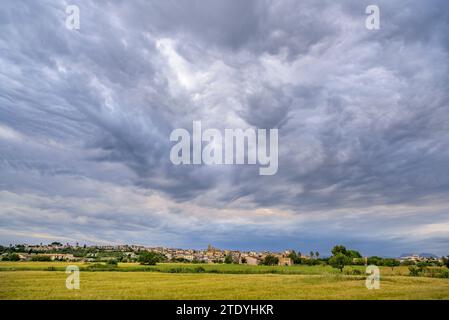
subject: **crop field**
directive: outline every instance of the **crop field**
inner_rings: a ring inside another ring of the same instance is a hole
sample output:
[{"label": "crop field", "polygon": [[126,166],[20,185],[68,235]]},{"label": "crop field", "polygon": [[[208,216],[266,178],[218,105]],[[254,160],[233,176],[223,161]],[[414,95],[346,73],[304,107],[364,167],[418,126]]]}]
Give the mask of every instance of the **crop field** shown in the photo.
[{"label": "crop field", "polygon": [[[337,270],[327,266],[293,266],[287,267],[279,266],[273,267],[238,265],[161,264],[154,266],[144,266],[129,263],[120,265],[112,270],[103,270],[89,269],[89,264],[54,262],[0,262],[0,299],[449,299],[449,279],[418,277],[410,277],[406,267],[388,268],[381,268],[381,288],[377,290],[368,290],[365,286],[365,275],[349,275],[351,269],[358,269],[364,272],[364,267],[346,267],[346,272],[341,273]],[[80,266],[80,290],[68,290],[65,285],[67,275],[64,271],[66,266],[72,264]],[[198,271],[198,266],[203,268]]]},{"label": "crop field", "polygon": [[[141,265],[137,263],[119,263],[117,267],[108,267],[104,265],[97,267],[98,264],[93,263],[47,262],[0,262],[0,271],[64,271],[68,265],[75,265],[79,267],[81,271],[106,271],[129,272],[143,272],[186,273],[203,273],[250,274],[265,274],[269,273],[278,274],[320,275],[327,274],[332,274],[339,275],[340,271],[327,265],[320,265],[312,266],[304,265],[282,266],[265,266],[259,265],[255,266],[238,264],[198,264],[176,263],[159,263],[155,266]],[[381,267],[381,271],[382,275],[408,275],[409,272],[407,267],[396,267],[392,269],[388,267]],[[353,270],[359,270],[359,273],[364,275],[365,266],[347,266],[342,274],[349,273],[353,275]]]}]

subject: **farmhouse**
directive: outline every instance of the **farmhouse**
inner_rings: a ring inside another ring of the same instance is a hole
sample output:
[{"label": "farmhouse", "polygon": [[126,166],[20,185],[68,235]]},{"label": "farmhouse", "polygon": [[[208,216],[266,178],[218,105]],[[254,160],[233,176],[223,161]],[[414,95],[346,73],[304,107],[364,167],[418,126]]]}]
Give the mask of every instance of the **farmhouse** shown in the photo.
[{"label": "farmhouse", "polygon": [[260,260],[255,257],[251,256],[247,256],[243,258],[247,259],[246,260],[246,264],[251,265],[258,265]]},{"label": "farmhouse", "polygon": [[289,266],[293,265],[293,262],[291,258],[283,256],[279,257],[279,260],[278,265],[283,266]]}]

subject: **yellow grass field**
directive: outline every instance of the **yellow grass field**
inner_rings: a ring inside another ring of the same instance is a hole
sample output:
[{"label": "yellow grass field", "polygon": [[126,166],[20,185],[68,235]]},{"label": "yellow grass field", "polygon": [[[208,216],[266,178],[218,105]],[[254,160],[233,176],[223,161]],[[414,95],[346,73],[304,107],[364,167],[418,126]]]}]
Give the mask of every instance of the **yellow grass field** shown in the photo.
[{"label": "yellow grass field", "polygon": [[[109,271],[95,272],[81,271],[80,278],[81,290],[68,290],[65,285],[67,275],[62,271],[46,271],[30,270],[39,267],[46,267],[50,264],[61,266],[68,265],[63,263],[31,263],[15,263],[17,268],[29,266],[26,271],[0,271],[0,295],[0,299],[449,299],[449,279],[414,277],[399,275],[388,275],[387,269],[383,270],[387,274],[381,277],[381,288],[377,290],[368,290],[365,286],[365,277],[336,274],[331,268],[329,273],[318,270],[322,274],[312,274],[315,267],[295,266],[298,270],[304,269],[306,274],[256,274],[174,273],[135,271],[131,272]],[[0,269],[6,265],[14,263],[0,263]],[[120,267],[137,267],[135,264]],[[222,264],[222,268],[230,267]]]}]

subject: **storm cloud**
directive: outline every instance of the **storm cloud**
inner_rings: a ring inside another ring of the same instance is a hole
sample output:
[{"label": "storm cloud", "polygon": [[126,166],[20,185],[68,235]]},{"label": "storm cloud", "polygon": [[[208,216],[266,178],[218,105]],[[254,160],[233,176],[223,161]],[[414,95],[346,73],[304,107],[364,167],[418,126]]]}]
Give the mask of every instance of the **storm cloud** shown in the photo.
[{"label": "storm cloud", "polygon": [[[53,1],[1,1],[0,10],[0,239],[1,243],[62,241],[94,243],[125,243],[204,248],[209,242],[220,247],[240,249],[291,249],[329,251],[333,244],[344,243],[367,254],[396,255],[409,251],[448,254],[449,242],[449,31],[449,6],[445,0],[417,1],[377,1],[381,16],[380,30],[367,30],[365,9],[372,1],[253,0],[171,1]],[[256,166],[173,165],[170,161],[170,132],[177,127],[191,130],[192,121],[201,121],[204,128],[279,128],[279,169],[275,176],[259,176]],[[80,30],[66,29],[66,8],[68,4],[80,6]]]}]

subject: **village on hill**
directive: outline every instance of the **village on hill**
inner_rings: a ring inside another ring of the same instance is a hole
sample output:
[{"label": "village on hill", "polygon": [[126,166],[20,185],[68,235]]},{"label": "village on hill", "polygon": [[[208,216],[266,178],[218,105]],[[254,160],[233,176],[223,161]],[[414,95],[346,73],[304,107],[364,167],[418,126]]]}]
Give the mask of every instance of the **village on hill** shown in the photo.
[{"label": "village on hill", "polygon": [[[91,246],[56,242],[48,244],[31,245],[27,244],[12,245],[8,247],[0,246],[0,258],[4,261],[69,261],[92,262],[107,262],[112,260],[118,262],[138,262],[141,255],[146,252],[152,252],[158,254],[161,262],[207,263],[226,263],[256,265],[274,265],[289,266],[295,264],[304,264],[315,265],[326,262],[328,258],[320,256],[319,252],[312,251],[308,254],[303,254],[294,250],[286,250],[282,252],[229,250],[216,248],[209,244],[206,250],[157,247],[150,247],[139,245],[95,245]],[[443,258],[413,254],[393,259],[384,259],[380,257],[363,257],[357,250],[347,250],[352,260],[350,264],[361,265],[375,264],[381,265],[383,260],[394,260],[396,264],[409,265],[421,262],[426,262],[438,265],[445,263]]]}]

